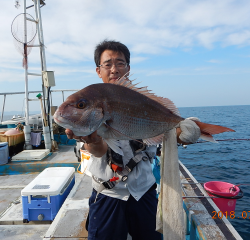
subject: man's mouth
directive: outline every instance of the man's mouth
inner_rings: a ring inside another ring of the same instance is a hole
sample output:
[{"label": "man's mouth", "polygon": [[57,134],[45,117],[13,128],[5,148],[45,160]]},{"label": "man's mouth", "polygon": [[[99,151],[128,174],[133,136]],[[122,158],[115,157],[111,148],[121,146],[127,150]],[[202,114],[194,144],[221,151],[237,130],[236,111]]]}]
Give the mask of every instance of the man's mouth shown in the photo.
[{"label": "man's mouth", "polygon": [[118,77],[111,77],[113,78],[109,78],[110,83],[111,82],[114,82],[118,80],[120,78]]}]

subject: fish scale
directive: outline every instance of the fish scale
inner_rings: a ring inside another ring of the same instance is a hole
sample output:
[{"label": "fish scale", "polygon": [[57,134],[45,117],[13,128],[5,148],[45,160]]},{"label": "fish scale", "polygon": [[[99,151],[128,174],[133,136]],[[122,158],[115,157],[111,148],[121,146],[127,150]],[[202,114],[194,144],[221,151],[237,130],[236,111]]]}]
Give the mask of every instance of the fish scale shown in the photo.
[{"label": "fish scale", "polygon": [[[111,84],[100,84],[96,87],[101,87],[103,90],[103,92],[108,92],[110,88],[113,89],[112,94],[112,100],[107,101],[107,109],[112,109],[108,111],[110,115],[110,120],[106,121],[109,126],[116,130],[125,135],[117,134],[114,135],[112,131],[106,131],[106,134],[101,137],[108,138],[112,138],[124,140],[127,139],[136,139],[140,138],[145,139],[154,137],[159,135],[171,129],[179,123],[184,118],[177,116],[172,113],[166,108],[157,102],[135,91],[125,87],[117,85]],[[167,119],[173,119],[173,121],[167,121]]]}]

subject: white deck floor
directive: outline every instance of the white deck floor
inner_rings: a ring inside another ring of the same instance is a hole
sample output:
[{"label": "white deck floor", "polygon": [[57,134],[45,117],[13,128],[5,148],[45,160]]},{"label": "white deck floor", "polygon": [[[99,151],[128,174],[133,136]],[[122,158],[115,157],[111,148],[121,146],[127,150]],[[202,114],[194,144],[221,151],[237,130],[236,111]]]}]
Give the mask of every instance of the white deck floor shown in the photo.
[{"label": "white deck floor", "polygon": [[[33,174],[12,175],[6,176],[0,176],[0,180],[1,184],[0,189],[0,239],[9,240],[50,240],[54,239],[61,240],[66,238],[70,240],[83,239],[87,239],[87,232],[85,229],[85,224],[88,211],[88,199],[92,191],[91,178],[78,173],[76,173],[76,183],[53,222],[31,222],[27,224],[23,224],[21,197],[21,190],[39,174],[35,173]],[[129,235],[128,240],[132,239]]]}]

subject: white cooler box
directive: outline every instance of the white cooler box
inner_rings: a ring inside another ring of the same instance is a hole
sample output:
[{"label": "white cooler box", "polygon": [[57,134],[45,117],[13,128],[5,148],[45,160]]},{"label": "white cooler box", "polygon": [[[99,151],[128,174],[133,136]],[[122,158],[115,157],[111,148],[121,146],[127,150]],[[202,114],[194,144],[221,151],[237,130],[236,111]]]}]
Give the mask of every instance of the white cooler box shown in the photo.
[{"label": "white cooler box", "polygon": [[66,198],[73,187],[75,183],[75,167],[51,167],[44,170],[31,182],[21,191],[23,211],[23,222],[27,223],[30,221],[52,221],[55,217]]}]

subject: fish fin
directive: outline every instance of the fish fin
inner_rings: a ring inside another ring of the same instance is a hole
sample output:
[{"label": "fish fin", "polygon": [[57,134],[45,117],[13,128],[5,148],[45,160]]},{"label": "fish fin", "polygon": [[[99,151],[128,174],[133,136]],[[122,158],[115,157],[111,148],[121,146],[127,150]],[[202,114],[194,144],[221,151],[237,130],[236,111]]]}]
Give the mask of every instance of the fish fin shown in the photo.
[{"label": "fish fin", "polygon": [[104,124],[110,129],[110,133],[114,135],[110,137],[115,138],[119,138],[123,137],[124,138],[125,136],[125,139],[122,140],[133,140],[141,143],[143,142],[138,141],[138,140],[128,136],[129,135],[126,135],[117,130],[110,126],[106,123]]},{"label": "fish fin", "polygon": [[111,138],[118,139],[125,136],[127,139],[133,139],[128,136],[115,129],[108,124],[109,123],[104,123],[107,128],[109,128],[110,139]]},{"label": "fish fin", "polygon": [[193,120],[199,127],[201,131],[201,134],[208,135],[212,135],[221,133],[226,132],[235,132],[235,130],[225,127],[217,125],[205,123],[199,121]]},{"label": "fish fin", "polygon": [[119,142],[117,140],[113,139],[104,139],[104,140],[113,151],[123,156],[124,156],[124,154],[121,148],[120,149]]},{"label": "fish fin", "polygon": [[164,134],[162,134],[155,137],[146,139],[143,139],[143,142],[148,145],[156,145],[161,144],[164,136]]},{"label": "fish fin", "polygon": [[215,143],[219,143],[213,138],[213,136],[209,134],[202,134],[201,133],[200,138],[206,141],[207,141]]},{"label": "fish fin", "polygon": [[167,98],[159,97],[155,95],[156,94],[149,92],[151,91],[146,88],[148,87],[141,87],[139,88],[135,86],[140,83],[132,83],[136,80],[131,80],[128,78],[132,76],[130,75],[129,77],[129,72],[127,73],[117,81],[111,84],[113,84],[123,86],[130,89],[142,94],[155,101],[159,103],[170,110],[172,113],[178,116],[180,116],[179,110],[177,108],[172,101]]}]

